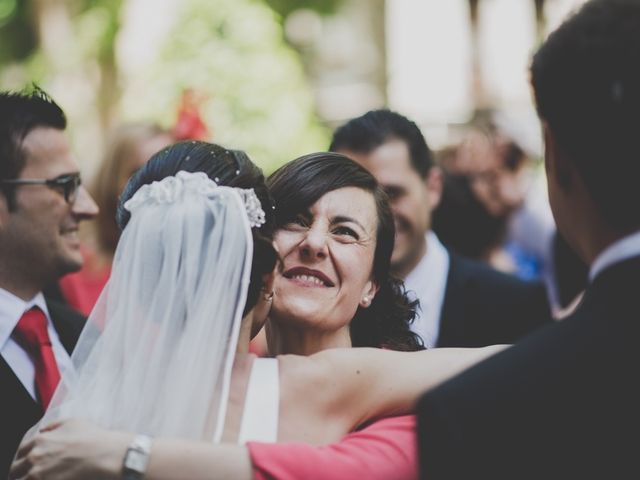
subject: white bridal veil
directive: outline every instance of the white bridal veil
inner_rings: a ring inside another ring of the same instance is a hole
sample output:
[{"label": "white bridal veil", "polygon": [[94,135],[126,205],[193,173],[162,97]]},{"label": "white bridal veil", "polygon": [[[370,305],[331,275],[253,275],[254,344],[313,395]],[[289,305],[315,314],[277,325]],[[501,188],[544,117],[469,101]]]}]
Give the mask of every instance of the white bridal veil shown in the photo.
[{"label": "white bridal veil", "polygon": [[102,426],[152,435],[165,435],[219,441],[223,430],[231,372],[250,275],[253,246],[250,225],[259,224],[263,213],[253,191],[218,186],[203,173],[180,172],[175,176],[141,187],[125,206],[131,213],[131,219],[124,230],[116,251],[111,277],[88,320],[72,357],[76,372],[64,377],[41,426],[57,418],[78,417],[91,420]]}]

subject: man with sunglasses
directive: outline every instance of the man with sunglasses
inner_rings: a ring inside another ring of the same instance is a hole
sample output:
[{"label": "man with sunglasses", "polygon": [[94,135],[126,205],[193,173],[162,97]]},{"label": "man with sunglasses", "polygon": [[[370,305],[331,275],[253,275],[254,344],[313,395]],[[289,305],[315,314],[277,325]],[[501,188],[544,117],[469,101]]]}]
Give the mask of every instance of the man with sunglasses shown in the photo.
[{"label": "man with sunglasses", "polygon": [[79,222],[96,216],[98,208],[89,194],[81,185],[80,176],[65,134],[66,118],[59,106],[45,93],[36,87],[33,91],[16,93],[0,92],[0,389],[3,407],[0,411],[0,478],[6,478],[12,457],[22,436],[41,416],[49,403],[62,372],[72,367],[69,356],[83,325],[82,317],[62,305],[45,299],[42,289],[66,274],[81,269],[82,263],[78,233]]}]

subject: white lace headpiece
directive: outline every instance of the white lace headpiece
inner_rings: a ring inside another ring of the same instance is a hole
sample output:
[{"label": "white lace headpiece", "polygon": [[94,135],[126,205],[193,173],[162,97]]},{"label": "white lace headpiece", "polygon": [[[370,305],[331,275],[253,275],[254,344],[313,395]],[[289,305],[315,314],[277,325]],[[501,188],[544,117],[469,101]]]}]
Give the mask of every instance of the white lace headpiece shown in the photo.
[{"label": "white lace headpiece", "polygon": [[264,223],[264,213],[254,192],[217,185],[203,173],[182,172],[140,188],[125,205],[132,215],[118,243],[110,279],[89,318],[72,356],[76,373],[65,373],[43,421],[47,423],[58,418],[71,416],[89,419],[105,427],[150,434],[219,441],[223,431],[231,373],[250,276],[253,247],[250,226]]},{"label": "white lace headpiece", "polygon": [[[203,172],[192,172],[180,171],[175,175],[142,186],[124,205],[127,210],[133,213],[137,207],[147,202],[159,203],[172,203],[183,194],[196,194],[208,196],[215,195],[215,188],[232,188],[230,187],[220,187]],[[265,213],[258,198],[253,189],[234,188],[243,201],[251,228],[259,227],[265,223]]]}]

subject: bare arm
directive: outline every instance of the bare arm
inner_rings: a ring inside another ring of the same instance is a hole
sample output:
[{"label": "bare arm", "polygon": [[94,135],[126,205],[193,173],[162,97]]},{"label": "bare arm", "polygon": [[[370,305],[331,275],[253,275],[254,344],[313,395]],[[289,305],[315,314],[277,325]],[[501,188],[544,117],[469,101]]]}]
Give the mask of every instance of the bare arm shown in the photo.
[{"label": "bare arm", "polygon": [[[38,434],[35,438],[21,446],[11,469],[10,479],[24,478],[29,473],[29,478],[64,479],[68,480],[89,478],[103,480],[119,480],[122,476],[122,464],[126,450],[135,435],[130,433],[110,431],[99,428],[87,422],[73,420],[54,425],[51,430]],[[220,480],[232,478],[240,480],[251,480],[253,476],[250,458],[245,446],[226,444],[213,445],[208,443],[175,439],[160,438],[154,439],[145,480],[202,479]]]},{"label": "bare arm", "polygon": [[174,439],[158,439],[154,444],[147,474],[145,478],[149,480],[172,480],[178,478],[186,480],[207,478],[211,480],[226,479],[251,480],[253,476],[250,458],[246,446],[231,444],[220,444],[214,445],[202,442],[187,441]]},{"label": "bare arm", "polygon": [[328,373],[327,387],[332,393],[327,413],[341,415],[348,412],[344,405],[357,405],[358,409],[350,410],[358,417],[353,419],[354,427],[369,420],[385,416],[411,413],[419,397],[425,392],[481,361],[508,347],[508,345],[496,345],[482,348],[440,348],[410,353],[370,348],[338,349],[323,351],[311,357]]},{"label": "bare arm", "polygon": [[[232,445],[213,445],[199,442],[165,439],[156,439],[153,444],[149,467],[145,478],[152,480],[177,479],[253,479],[266,479],[291,480],[301,478],[315,479],[330,478],[335,480],[356,478],[385,479],[414,479],[417,474],[417,459],[414,417],[396,417],[379,421],[361,431],[350,434],[340,442],[322,447],[315,447],[301,443],[273,444],[250,442],[247,447]],[[121,479],[121,465],[127,446],[133,438],[133,434],[100,429],[87,422],[73,420],[58,424],[54,429],[39,435],[35,441],[24,444],[20,450],[19,458],[13,466],[10,478],[39,478],[72,480],[89,478],[107,480]]]}]

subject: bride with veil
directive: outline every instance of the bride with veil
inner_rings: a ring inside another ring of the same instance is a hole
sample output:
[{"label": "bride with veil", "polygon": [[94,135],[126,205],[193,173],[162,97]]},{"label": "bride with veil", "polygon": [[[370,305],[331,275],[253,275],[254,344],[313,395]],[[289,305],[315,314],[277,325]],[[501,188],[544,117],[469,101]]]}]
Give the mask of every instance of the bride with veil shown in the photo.
[{"label": "bride with veil", "polygon": [[[335,440],[362,423],[387,415],[410,412],[417,397],[425,390],[503,348],[447,349],[408,353],[371,349],[333,349],[306,358],[290,355],[267,359],[248,355],[248,341],[263,325],[270,307],[276,254],[269,240],[273,231],[273,212],[262,174],[246,155],[203,142],[181,142],[158,153],[129,181],[119,213],[119,223],[125,227],[115,254],[112,276],[90,317],[72,357],[76,373],[64,377],[44,418],[25,438],[11,473],[17,479],[33,467],[33,451],[44,444],[30,439],[39,427],[71,417],[87,420],[101,428],[131,432],[156,437],[174,437],[211,443],[289,440],[281,432],[292,431],[292,426],[308,435],[311,444]],[[308,427],[321,419],[325,432],[315,437]],[[100,430],[89,424],[82,426],[92,432],[92,442],[100,443]],[[282,396],[289,398],[288,409],[279,408]],[[123,448],[110,450],[122,456]]]},{"label": "bride with veil", "polygon": [[[63,378],[41,424],[72,416],[89,419],[104,427],[219,442],[222,437],[233,367],[244,315],[257,301],[256,291],[249,292],[254,244],[257,244],[257,272],[269,273],[275,265],[275,252],[260,230],[270,236],[272,219],[268,222],[255,190],[219,185],[202,171],[190,172],[183,170],[141,186],[119,209],[119,221],[127,224],[116,250],[112,275],[89,318],[72,356],[75,372]],[[241,164],[248,173],[262,180],[261,172],[240,152],[232,152],[210,144],[186,142],[165,150],[152,160],[147,170],[157,174],[172,165],[171,157],[187,152],[186,160],[220,166],[217,181],[240,172]],[[268,199],[264,187],[260,195]]]}]

